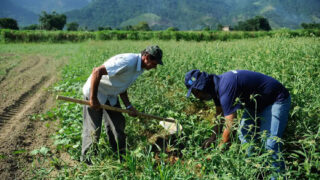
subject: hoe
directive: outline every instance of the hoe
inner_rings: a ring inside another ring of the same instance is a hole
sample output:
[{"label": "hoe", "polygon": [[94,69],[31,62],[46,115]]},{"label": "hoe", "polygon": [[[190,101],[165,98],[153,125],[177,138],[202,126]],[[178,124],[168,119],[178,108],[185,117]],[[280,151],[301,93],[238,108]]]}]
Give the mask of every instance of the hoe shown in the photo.
[{"label": "hoe", "polygon": [[[160,120],[159,124],[164,128],[169,135],[172,135],[176,133],[178,134],[182,129],[182,126],[175,120],[171,118],[165,118],[149,114],[139,112],[138,111],[137,116],[146,118]],[[56,98],[58,100],[62,100],[76,103],[85,105],[89,105],[89,101],[82,100],[58,95]],[[123,109],[101,104],[100,107],[100,108],[113,111],[124,113],[131,113],[131,111],[126,109]]]}]

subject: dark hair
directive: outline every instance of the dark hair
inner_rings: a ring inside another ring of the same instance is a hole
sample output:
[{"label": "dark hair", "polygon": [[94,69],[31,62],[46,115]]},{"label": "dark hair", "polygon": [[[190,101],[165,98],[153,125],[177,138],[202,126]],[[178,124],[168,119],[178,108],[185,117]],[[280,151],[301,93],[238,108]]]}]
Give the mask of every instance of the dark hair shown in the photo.
[{"label": "dark hair", "polygon": [[147,52],[145,48],[142,52],[141,50],[141,56],[148,55],[150,55],[151,59],[152,60],[156,60],[156,58],[152,55]]},{"label": "dark hair", "polygon": [[141,56],[143,56],[149,53],[146,52],[146,49],[145,49],[141,51]]}]

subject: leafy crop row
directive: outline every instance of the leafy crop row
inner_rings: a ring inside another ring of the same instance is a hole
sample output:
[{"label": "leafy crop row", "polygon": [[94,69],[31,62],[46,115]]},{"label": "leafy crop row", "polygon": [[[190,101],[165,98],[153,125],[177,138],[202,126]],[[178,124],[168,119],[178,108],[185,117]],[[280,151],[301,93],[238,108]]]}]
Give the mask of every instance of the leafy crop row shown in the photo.
[{"label": "leafy crop row", "polygon": [[87,40],[171,40],[200,41],[213,41],[218,40],[223,41],[235,39],[242,39],[262,37],[307,37],[320,37],[320,30],[294,30],[282,29],[284,30],[268,31],[258,31],[254,32],[238,31],[227,32],[217,31],[109,31],[87,32],[77,32],[55,31],[32,31],[2,30],[0,32],[0,41],[3,42],[72,42],[79,42]]},{"label": "leafy crop row", "polygon": [[[165,117],[172,117],[180,121],[184,129],[182,133],[175,141],[173,138],[166,149],[158,151],[148,142],[148,138],[161,130],[156,120],[148,120],[126,116],[127,152],[124,162],[120,163],[109,147],[104,132],[98,145],[99,154],[93,157],[93,166],[87,166],[81,163],[73,167],[66,167],[58,173],[58,177],[72,179],[78,178],[91,179],[201,179],[253,179],[269,177],[272,167],[267,164],[268,152],[262,152],[247,159],[245,151],[247,147],[240,144],[237,137],[232,138],[233,144],[227,151],[220,151],[215,145],[206,150],[201,149],[201,143],[212,134],[212,127],[215,122],[213,102],[202,103],[193,98],[187,99],[184,84],[184,75],[188,70],[196,68],[211,73],[219,74],[229,70],[238,69],[246,69],[261,72],[274,77],[284,84],[290,91],[292,98],[292,107],[290,112],[289,123],[285,132],[283,154],[286,164],[286,176],[290,179],[318,179],[320,172],[320,93],[320,38],[290,38],[279,36],[280,37],[230,41],[226,42],[148,41],[125,41],[89,42],[80,46],[77,54],[70,59],[69,65],[64,68],[62,74],[64,79],[53,89],[59,94],[75,97],[82,98],[81,88],[89,75],[93,67],[101,65],[106,59],[118,53],[139,52],[149,44],[158,44],[164,51],[164,66],[159,66],[156,70],[146,71],[134,84],[129,90],[129,96],[134,106],[139,110],[148,113]],[[82,106],[70,103],[61,102],[58,108],[52,111],[61,122],[61,127],[55,138],[55,143],[60,151],[67,151],[74,159],[79,160],[81,148]]]}]

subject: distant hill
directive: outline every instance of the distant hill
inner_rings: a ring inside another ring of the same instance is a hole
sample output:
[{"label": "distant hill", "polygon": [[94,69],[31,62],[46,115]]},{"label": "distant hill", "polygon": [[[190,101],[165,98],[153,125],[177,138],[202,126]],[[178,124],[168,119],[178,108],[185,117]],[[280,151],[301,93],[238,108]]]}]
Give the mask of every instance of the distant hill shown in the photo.
[{"label": "distant hill", "polygon": [[77,9],[85,7],[91,0],[10,0],[14,3],[19,6],[24,8],[37,14],[39,14],[43,11],[50,12],[55,11],[60,13],[63,12],[75,9]]},{"label": "distant hill", "polygon": [[[32,11],[38,14],[43,10],[50,12],[54,10],[59,13],[65,12],[68,22],[76,21],[83,27],[91,29],[96,29],[100,26],[109,26],[113,28],[119,28],[130,25],[135,25],[142,21],[147,21],[153,30],[164,29],[171,27],[177,27],[181,30],[194,30],[201,29],[207,26],[212,28],[216,28],[218,24],[235,26],[239,21],[244,21],[258,15],[266,17],[269,21],[273,29],[285,27],[295,29],[300,27],[301,22],[320,22],[320,0],[40,0],[1,0],[0,5],[0,15],[8,17],[19,17],[18,21],[27,24],[31,22],[30,17],[33,22],[37,22],[38,18]],[[23,13],[27,15],[20,15]]]},{"label": "distant hill", "polygon": [[179,29],[191,29],[200,28],[206,24],[216,24],[218,19],[227,11],[228,12],[229,7],[221,0],[179,0],[135,0],[95,0],[83,9],[71,11],[66,13],[70,21],[78,21],[82,26],[86,26],[89,28],[95,28],[98,26],[102,26],[121,27],[121,25],[127,25],[129,21],[132,25],[137,24],[139,19],[140,21],[142,16],[160,17],[155,19],[146,19],[147,22],[157,29],[164,29],[172,26],[179,27]]},{"label": "distant hill", "polygon": [[[284,27],[296,29],[294,28],[300,28],[300,24],[303,22],[320,22],[320,0],[279,0],[281,1],[275,0],[235,0],[242,3],[238,4],[237,8],[233,8],[233,10],[230,16],[231,23],[235,23],[236,21],[243,20],[250,18],[256,15],[261,15],[267,18],[273,28],[279,28]],[[228,1],[234,1],[230,0]]]},{"label": "distant hill", "polygon": [[37,23],[38,19],[38,16],[34,13],[25,9],[14,4],[9,0],[1,0],[0,7],[0,18],[9,17],[7,18],[12,18],[16,20],[17,20],[19,26],[27,25],[29,24],[33,24]]},{"label": "distant hill", "polygon": [[38,22],[39,15],[41,11],[45,11],[50,13],[53,11],[59,12],[60,13],[71,10],[85,7],[87,4],[91,2],[91,0],[1,0],[0,3],[0,17],[8,17],[13,18],[17,20],[20,27],[23,26],[33,24],[37,24]]},{"label": "distant hill", "polygon": [[257,15],[261,15],[267,18],[273,28],[279,28],[284,27],[296,29],[300,27],[301,22],[320,22],[320,1],[318,0],[254,0],[94,0],[87,6],[79,10],[74,10],[66,13],[68,17],[69,21],[77,21],[83,26],[94,29],[101,26],[121,27],[127,25],[134,25],[143,20],[148,22],[153,29],[165,29],[171,26],[175,26],[182,30],[193,29],[200,29],[206,26],[215,27],[219,24],[226,25],[235,25],[239,21],[243,21],[247,19],[252,18]]}]

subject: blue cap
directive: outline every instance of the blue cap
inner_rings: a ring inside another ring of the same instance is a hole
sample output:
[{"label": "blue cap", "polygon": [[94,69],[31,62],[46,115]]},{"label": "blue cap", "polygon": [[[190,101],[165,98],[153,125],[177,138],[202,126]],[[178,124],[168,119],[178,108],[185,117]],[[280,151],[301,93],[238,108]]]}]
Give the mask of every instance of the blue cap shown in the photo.
[{"label": "blue cap", "polygon": [[201,73],[200,70],[195,69],[186,73],[185,78],[185,84],[188,90],[187,97],[189,97],[191,93],[192,89],[196,89],[201,91],[205,88],[208,75],[205,73]]}]

